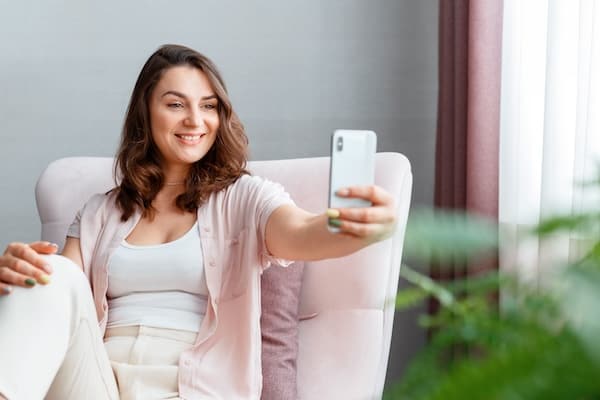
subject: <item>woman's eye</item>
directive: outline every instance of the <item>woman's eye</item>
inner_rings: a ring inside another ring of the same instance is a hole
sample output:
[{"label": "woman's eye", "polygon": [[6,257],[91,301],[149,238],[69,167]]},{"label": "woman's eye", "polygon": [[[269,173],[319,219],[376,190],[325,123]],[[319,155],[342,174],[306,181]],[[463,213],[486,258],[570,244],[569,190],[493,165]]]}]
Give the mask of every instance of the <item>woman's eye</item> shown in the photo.
[{"label": "woman's eye", "polygon": [[169,103],[168,106],[170,108],[183,108],[183,104],[181,103]]},{"label": "woman's eye", "polygon": [[212,110],[216,109],[216,105],[214,104],[206,104],[202,106],[204,109],[208,110]]}]

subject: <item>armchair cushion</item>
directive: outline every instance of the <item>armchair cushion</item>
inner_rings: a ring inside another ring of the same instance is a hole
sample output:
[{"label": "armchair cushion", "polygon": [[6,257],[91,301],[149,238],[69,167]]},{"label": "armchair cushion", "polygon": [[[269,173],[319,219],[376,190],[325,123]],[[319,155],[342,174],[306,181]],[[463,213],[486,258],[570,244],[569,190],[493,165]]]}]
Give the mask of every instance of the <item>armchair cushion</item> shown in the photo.
[{"label": "armchair cushion", "polygon": [[263,387],[261,400],[297,399],[297,373],[296,362],[298,354],[298,334],[299,316],[298,316],[302,277],[304,268],[304,262],[295,262],[286,268],[272,267],[264,271],[261,280],[261,297],[262,305],[261,309],[262,359]]}]

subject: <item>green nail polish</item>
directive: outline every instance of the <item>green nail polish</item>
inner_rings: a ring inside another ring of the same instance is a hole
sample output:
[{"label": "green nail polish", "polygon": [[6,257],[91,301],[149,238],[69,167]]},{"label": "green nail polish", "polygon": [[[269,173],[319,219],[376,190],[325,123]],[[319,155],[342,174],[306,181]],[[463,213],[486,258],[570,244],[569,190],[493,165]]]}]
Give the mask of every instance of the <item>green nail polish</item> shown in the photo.
[{"label": "green nail polish", "polygon": [[29,278],[25,280],[25,284],[29,286],[35,286],[36,283],[35,280],[34,280],[30,278]]},{"label": "green nail polish", "polygon": [[329,225],[336,227],[340,227],[342,225],[342,221],[338,219],[329,218]]}]

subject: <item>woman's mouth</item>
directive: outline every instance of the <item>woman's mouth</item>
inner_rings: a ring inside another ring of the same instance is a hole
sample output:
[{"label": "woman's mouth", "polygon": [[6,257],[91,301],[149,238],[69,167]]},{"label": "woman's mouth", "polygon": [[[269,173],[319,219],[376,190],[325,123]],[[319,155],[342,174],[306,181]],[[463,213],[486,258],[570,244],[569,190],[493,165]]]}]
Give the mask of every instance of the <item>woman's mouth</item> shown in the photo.
[{"label": "woman's mouth", "polygon": [[181,143],[192,145],[199,143],[201,139],[205,134],[175,134],[175,135]]}]

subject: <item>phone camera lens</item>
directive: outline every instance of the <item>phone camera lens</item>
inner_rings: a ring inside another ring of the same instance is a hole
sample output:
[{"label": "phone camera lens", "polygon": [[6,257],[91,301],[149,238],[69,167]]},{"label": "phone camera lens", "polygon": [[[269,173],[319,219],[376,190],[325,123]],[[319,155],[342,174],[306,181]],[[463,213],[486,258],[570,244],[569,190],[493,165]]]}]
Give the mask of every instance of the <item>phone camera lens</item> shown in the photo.
[{"label": "phone camera lens", "polygon": [[337,151],[342,151],[343,149],[343,137],[338,137],[336,147],[337,145]]}]

